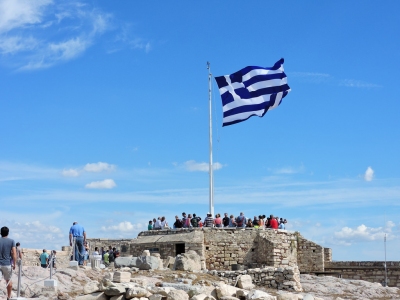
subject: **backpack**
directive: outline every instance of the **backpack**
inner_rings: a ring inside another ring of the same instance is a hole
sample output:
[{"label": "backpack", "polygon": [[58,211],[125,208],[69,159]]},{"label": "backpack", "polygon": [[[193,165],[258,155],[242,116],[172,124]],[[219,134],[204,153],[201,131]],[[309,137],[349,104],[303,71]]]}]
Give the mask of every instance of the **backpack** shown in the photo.
[{"label": "backpack", "polygon": [[236,224],[237,227],[242,227],[243,226],[243,222],[244,218],[237,217]]},{"label": "backpack", "polygon": [[114,262],[114,254],[112,251],[109,255],[109,262]]},{"label": "backpack", "polygon": [[198,219],[195,217],[191,219],[191,223],[193,227],[198,227]]}]

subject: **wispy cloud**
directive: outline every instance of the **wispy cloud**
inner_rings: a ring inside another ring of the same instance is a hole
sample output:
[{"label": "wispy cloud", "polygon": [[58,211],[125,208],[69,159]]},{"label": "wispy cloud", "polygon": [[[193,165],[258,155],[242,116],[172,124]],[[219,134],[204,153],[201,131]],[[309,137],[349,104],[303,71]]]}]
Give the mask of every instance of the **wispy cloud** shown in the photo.
[{"label": "wispy cloud", "polygon": [[89,183],[85,185],[85,188],[90,189],[111,189],[117,186],[113,179],[106,179],[102,181],[96,181]]},{"label": "wispy cloud", "polygon": [[370,167],[369,166],[365,172],[364,176],[364,180],[366,181],[372,181],[374,176],[374,170]]},{"label": "wispy cloud", "polygon": [[129,221],[123,221],[125,222],[120,222],[120,223],[116,225],[104,226],[101,227],[101,230],[107,232],[112,231],[118,233],[131,233],[135,231],[139,231],[143,229],[143,225],[141,223],[133,224]]},{"label": "wispy cloud", "polygon": [[[184,166],[187,171],[193,172],[198,171],[205,172],[209,172],[210,168],[209,167],[209,163],[204,162],[200,162],[200,163],[193,160],[189,160],[184,163]],[[220,163],[218,162],[214,162],[216,163],[213,163],[213,170],[218,170],[222,168],[224,166]]]},{"label": "wispy cloud", "polygon": [[52,0],[45,0],[30,1],[22,0],[7,0],[0,2],[0,54],[8,61],[14,62],[14,65],[19,65],[18,70],[30,70],[47,68],[59,63],[65,62],[76,58],[83,54],[87,49],[95,43],[99,36],[111,28],[111,15],[92,8],[88,5],[81,5],[77,2],[61,3],[55,7]]},{"label": "wispy cloud", "polygon": [[303,165],[299,166],[301,167],[289,167],[291,166],[285,167],[274,169],[272,169],[273,173],[276,174],[293,174],[300,173],[304,172],[305,169]]},{"label": "wispy cloud", "polygon": [[62,175],[66,177],[75,177],[79,176],[79,171],[76,169],[67,169],[62,171]]},{"label": "wispy cloud", "polygon": [[87,172],[95,172],[110,171],[114,171],[116,168],[116,166],[112,164],[110,164],[103,162],[99,162],[97,163],[89,163],[85,165],[84,170]]},{"label": "wispy cloud", "polygon": [[367,89],[374,88],[381,88],[382,86],[377,84],[364,82],[359,80],[349,79],[345,79],[340,82],[339,85],[348,87],[359,88],[369,88]]}]

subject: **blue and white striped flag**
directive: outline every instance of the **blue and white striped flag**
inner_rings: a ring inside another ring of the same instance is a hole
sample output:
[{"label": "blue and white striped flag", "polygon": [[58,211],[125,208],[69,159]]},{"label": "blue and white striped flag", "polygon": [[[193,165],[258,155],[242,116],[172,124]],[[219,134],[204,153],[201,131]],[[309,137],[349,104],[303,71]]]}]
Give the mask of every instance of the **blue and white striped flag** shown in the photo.
[{"label": "blue and white striped flag", "polygon": [[223,127],[244,121],[255,115],[261,117],[265,115],[267,111],[279,106],[282,100],[288,93],[291,90],[287,83],[287,78],[283,68],[284,59],[282,57],[272,68],[266,68],[254,66],[248,66],[230,75],[215,77],[221,96],[223,108]]}]

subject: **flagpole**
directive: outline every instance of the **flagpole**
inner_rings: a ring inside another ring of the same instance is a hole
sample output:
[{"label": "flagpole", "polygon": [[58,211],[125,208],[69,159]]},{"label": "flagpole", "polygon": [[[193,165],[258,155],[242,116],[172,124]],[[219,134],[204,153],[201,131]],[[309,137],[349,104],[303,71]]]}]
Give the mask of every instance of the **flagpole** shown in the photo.
[{"label": "flagpole", "polygon": [[211,82],[212,76],[210,68],[210,64],[211,63],[207,62],[208,75],[209,91],[209,211],[212,217],[214,217],[214,201],[213,197],[214,195],[213,174],[213,165],[212,146],[212,96],[211,89],[212,87]]}]

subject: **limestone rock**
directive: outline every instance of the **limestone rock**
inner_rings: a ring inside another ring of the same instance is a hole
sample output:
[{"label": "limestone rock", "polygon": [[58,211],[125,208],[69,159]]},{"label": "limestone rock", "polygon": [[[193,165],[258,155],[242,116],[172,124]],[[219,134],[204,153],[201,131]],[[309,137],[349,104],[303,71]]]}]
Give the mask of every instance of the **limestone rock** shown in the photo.
[{"label": "limestone rock", "polygon": [[120,295],[118,296],[114,296],[109,299],[111,300],[125,300],[126,299],[124,295]]},{"label": "limestone rock", "polygon": [[252,283],[252,279],[250,275],[241,275],[238,280],[238,284],[239,288],[240,288],[248,290],[252,289],[255,286]]},{"label": "limestone rock", "polygon": [[118,257],[115,259],[114,266],[118,268],[129,267],[129,268],[136,267],[137,265],[137,257]]},{"label": "limestone rock", "polygon": [[218,298],[219,299],[225,296],[229,296],[236,297],[237,292],[239,289],[235,287],[222,283],[220,285],[216,287],[216,294]]},{"label": "limestone rock", "polygon": [[249,291],[240,289],[239,288],[236,292],[236,297],[241,299],[246,298],[247,298],[248,292],[249,294]]},{"label": "limestone rock", "polygon": [[168,256],[164,261],[163,265],[165,269],[166,268],[170,268],[172,269],[174,265],[175,261],[175,258],[170,256]]},{"label": "limestone rock", "polygon": [[162,300],[163,296],[159,294],[154,294],[150,296],[149,299],[150,300]]},{"label": "limestone rock", "polygon": [[210,295],[202,294],[198,294],[200,295],[196,295],[189,299],[192,300],[216,300],[216,298]]},{"label": "limestone rock", "polygon": [[315,300],[313,295],[309,294],[305,294],[307,295],[304,295],[303,300]]},{"label": "limestone rock", "polygon": [[83,292],[86,296],[86,294],[90,294],[95,292],[99,292],[100,291],[99,284],[97,281],[90,281],[92,282],[88,282],[83,288]]},{"label": "limestone rock", "polygon": [[247,299],[250,300],[274,300],[278,299],[276,297],[269,294],[261,291],[259,290],[251,290],[247,296]]},{"label": "limestone rock", "polygon": [[126,292],[126,296],[125,294],[126,299],[137,298],[143,297],[147,297],[151,295],[151,293],[147,290],[144,288],[139,287],[135,287],[133,288],[129,288]]},{"label": "limestone rock", "polygon": [[104,291],[104,293],[108,296],[116,296],[122,294],[126,292],[126,288],[124,286],[120,285],[115,285],[113,286],[107,287]]},{"label": "limestone rock", "polygon": [[[291,293],[283,293],[277,296],[277,300],[300,300],[299,295],[298,295]],[[300,298],[303,299],[303,297]]]},{"label": "limestone rock", "polygon": [[175,288],[171,287],[150,287],[152,286],[148,287],[148,291],[153,294],[158,294],[167,297],[169,292],[173,290],[175,290]]},{"label": "limestone rock", "polygon": [[201,269],[201,259],[199,255],[194,251],[190,250],[186,253],[181,254],[176,257],[173,269],[175,270],[190,271],[200,271]]},{"label": "limestone rock", "polygon": [[143,251],[141,256],[150,256],[150,251],[149,250],[145,250]]},{"label": "limestone rock", "polygon": [[131,273],[127,272],[114,272],[113,279],[114,282],[118,282],[121,283],[126,282],[130,282],[131,277]]},{"label": "limestone rock", "polygon": [[137,258],[137,264],[136,266],[141,270],[145,270],[158,269],[159,267],[160,260],[156,257],[150,256],[143,256]]},{"label": "limestone rock", "polygon": [[109,298],[102,292],[96,292],[98,293],[94,293],[86,295],[76,297],[75,300],[106,300]]},{"label": "limestone rock", "polygon": [[229,296],[225,296],[223,297],[222,297],[218,300],[240,300],[240,299],[235,297]]},{"label": "limestone rock", "polygon": [[168,293],[167,298],[167,300],[188,300],[189,298],[188,294],[185,292],[181,290],[172,290]]}]

